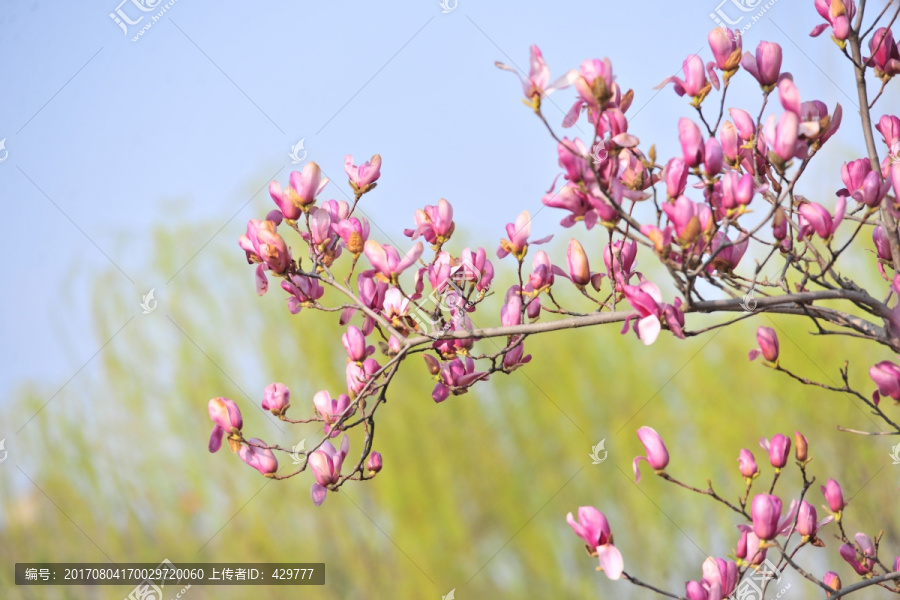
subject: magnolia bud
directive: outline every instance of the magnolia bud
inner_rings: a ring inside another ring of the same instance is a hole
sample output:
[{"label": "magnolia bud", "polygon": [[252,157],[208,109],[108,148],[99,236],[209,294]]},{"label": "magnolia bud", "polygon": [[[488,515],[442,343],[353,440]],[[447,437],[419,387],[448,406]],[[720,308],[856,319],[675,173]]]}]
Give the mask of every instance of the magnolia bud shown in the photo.
[{"label": "magnolia bud", "polygon": [[808,455],[808,441],[799,431],[795,431],[795,452],[797,460],[803,463],[807,461]]},{"label": "magnolia bud", "polygon": [[382,468],[383,464],[382,455],[378,452],[372,452],[367,462],[367,468],[371,474],[378,473]]}]

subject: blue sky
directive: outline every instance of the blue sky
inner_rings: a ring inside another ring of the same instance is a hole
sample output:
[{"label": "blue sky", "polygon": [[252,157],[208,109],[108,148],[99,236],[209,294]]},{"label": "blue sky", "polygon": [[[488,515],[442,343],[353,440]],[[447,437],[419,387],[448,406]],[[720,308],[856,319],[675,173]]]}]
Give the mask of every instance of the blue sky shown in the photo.
[{"label": "blue sky", "polygon": [[[0,331],[4,340],[0,384],[6,398],[26,379],[39,377],[51,387],[63,386],[103,345],[94,335],[86,278],[114,262],[116,270],[103,289],[139,313],[140,296],[153,286],[163,295],[168,281],[149,274],[154,254],[152,230],[167,223],[198,223],[196,234],[176,248],[184,266],[178,277],[191,277],[192,256],[225,246],[242,259],[235,243],[247,220],[273,208],[264,187],[273,178],[287,182],[290,148],[302,138],[307,152],[339,184],[327,187],[324,198],[344,198],[343,155],[349,152],[361,160],[379,151],[384,159],[381,182],[362,207],[373,223],[378,239],[401,241],[414,209],[446,197],[454,204],[457,226],[493,250],[505,224],[527,207],[535,214],[533,232],[559,234],[559,212],[541,209],[540,198],[557,173],[555,145],[521,100],[517,78],[494,67],[494,60],[525,66],[530,43],[540,44],[554,77],[588,58],[609,56],[621,87],[635,89],[636,99],[628,114],[632,132],[645,143],[654,142],[663,161],[677,152],[677,118],[694,112],[668,88],[660,92],[653,89],[664,77],[679,72],[683,58],[695,51],[710,59],[706,38],[717,2],[477,2],[462,0],[446,15],[436,0],[391,3],[231,2],[178,1],[134,43],[131,38],[157,11],[141,13],[130,0],[118,7],[133,20],[148,15],[125,34],[110,17],[117,0],[75,3],[8,2],[0,10],[0,75],[5,93],[0,96],[0,133],[9,155],[0,165],[0,190],[9,274],[0,294]],[[780,42],[804,100],[818,98],[845,106],[845,126],[832,143],[832,152],[808,178],[807,195],[821,194],[827,206],[840,186],[838,165],[863,153],[847,124],[856,124],[851,70],[826,36],[814,40],[806,35],[820,20],[811,2],[779,0],[745,33],[745,49],[764,39]],[[759,89],[745,74],[729,93],[728,106],[759,107]],[[573,95],[563,90],[545,107],[549,120],[558,127]],[[879,108],[896,104],[897,94],[885,96]]]}]

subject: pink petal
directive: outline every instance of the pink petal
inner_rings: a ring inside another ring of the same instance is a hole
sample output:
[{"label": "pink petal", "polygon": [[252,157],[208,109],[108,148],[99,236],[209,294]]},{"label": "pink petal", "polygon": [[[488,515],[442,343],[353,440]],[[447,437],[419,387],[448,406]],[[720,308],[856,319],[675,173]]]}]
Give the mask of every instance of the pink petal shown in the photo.
[{"label": "pink petal", "polygon": [[618,580],[621,576],[624,569],[624,563],[623,558],[619,550],[611,544],[607,544],[602,546],[598,546],[596,550],[600,564],[608,578],[612,580]]}]

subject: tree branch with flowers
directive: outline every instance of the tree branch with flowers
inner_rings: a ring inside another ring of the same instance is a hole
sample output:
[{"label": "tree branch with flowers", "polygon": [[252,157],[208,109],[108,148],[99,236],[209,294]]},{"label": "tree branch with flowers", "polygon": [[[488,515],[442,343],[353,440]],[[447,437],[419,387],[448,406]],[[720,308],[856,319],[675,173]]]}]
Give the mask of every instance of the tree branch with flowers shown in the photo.
[{"label": "tree branch with flowers", "polygon": [[[850,63],[860,102],[859,125],[868,155],[843,164],[840,175],[844,185],[832,199],[810,200],[800,194],[802,177],[844,121],[842,105],[802,99],[799,84],[782,67],[782,47],[766,40],[746,52],[739,33],[719,27],[707,36],[713,61],[692,54],[683,62],[684,77],[669,77],[660,84],[688,100],[694,116],[681,118],[670,134],[677,137],[682,152],[663,161],[629,130],[626,116],[636,94],[619,86],[609,59],[589,59],[554,81],[539,49],[532,45],[529,74],[497,62],[521,78],[525,102],[556,143],[561,172],[541,201],[563,212],[559,227],[581,232],[582,240],[570,239],[564,262],[536,248],[554,236],[533,237],[528,210],[508,224],[496,250],[453,247],[454,207],[445,198],[414,213],[408,251],[379,242],[356,207],[377,187],[383,162],[378,154],[359,166],[349,154],[344,165],[354,202],[319,199],[329,182],[314,161],[292,174],[286,188],[273,180],[268,190],[277,207],[263,219],[251,219],[239,243],[254,268],[258,294],[267,294],[270,277],[280,279],[291,315],[318,310],[346,328],[341,340],[347,354],[346,389],[315,393],[309,418],[288,418],[292,394],[281,382],[266,387],[261,406],[286,423],[323,423],[322,437],[293,472],[279,473],[276,453],[293,451],[244,435],[240,408],[228,398],[212,398],[208,408],[214,426],[208,449],[217,452],[225,439],[242,460],[269,478],[286,479],[312,470],[311,498],[318,506],[347,482],[372,479],[384,466],[376,447],[375,426],[400,367],[419,353],[435,384],[431,397],[437,404],[464,393],[498,373],[508,374],[529,363],[528,338],[552,331],[617,323],[647,346],[663,335],[694,337],[764,313],[790,315],[813,324],[813,335],[854,337],[900,354],[900,117],[873,113],[885,88],[900,71],[900,55],[891,30],[900,14],[893,2],[867,23],[865,0],[815,0],[815,8],[825,20],[810,35],[830,32],[837,49]],[[847,534],[843,490],[833,478],[816,487],[806,437],[794,432],[795,475],[788,475],[792,440],[781,433],[760,441],[772,467],[771,484],[759,486],[760,468],[747,448],[737,457],[746,492],[734,502],[718,494],[709,480],[704,487],[679,480],[667,471],[670,453],[654,428],[638,429],[644,459],[662,479],[725,507],[739,520],[736,546],[731,559],[710,557],[701,565],[701,578],[687,582],[683,594],[663,590],[627,571],[604,513],[587,505],[566,519],[609,579],[624,579],[663,596],[693,600],[720,600],[738,592],[750,580],[765,594],[774,574],[790,568],[834,599],[874,585],[900,594],[900,559],[886,560],[879,535]],[[883,423],[883,430],[858,434],[898,435],[900,426],[882,397],[900,402],[900,366],[885,360],[870,367],[871,384],[850,381],[848,364],[840,368],[842,386],[818,382],[792,370],[782,359],[775,330],[760,326],[751,358],[801,383],[852,396]],[[826,525],[841,542],[838,554],[862,579],[844,588],[835,572],[812,573],[799,564],[800,549],[827,547],[819,532]],[[587,139],[561,135],[543,110],[551,93],[574,87],[575,99],[560,125],[563,130],[580,123],[591,131]],[[734,77],[753,77],[762,92],[760,102],[730,107],[725,98]],[[881,289],[866,289],[846,266],[853,252],[885,281]],[[512,265],[516,282],[501,294],[492,289],[496,270],[489,254]],[[671,297],[638,270],[638,259],[657,264]],[[820,521],[810,498],[819,488],[831,514]],[[720,316],[715,325],[693,328],[700,314]],[[868,83],[873,74],[881,87],[870,101]],[[473,321],[499,314],[499,322],[477,327]],[[592,271],[590,256],[602,256],[603,270]],[[359,431],[352,456],[349,432]],[[562,294],[568,286],[584,299]]]}]

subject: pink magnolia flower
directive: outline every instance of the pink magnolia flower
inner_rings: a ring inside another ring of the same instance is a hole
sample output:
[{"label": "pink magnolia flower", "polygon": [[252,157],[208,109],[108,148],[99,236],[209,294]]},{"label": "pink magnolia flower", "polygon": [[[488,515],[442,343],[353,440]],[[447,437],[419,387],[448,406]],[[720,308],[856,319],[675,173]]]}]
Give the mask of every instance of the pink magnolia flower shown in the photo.
[{"label": "pink magnolia flower", "polygon": [[475,289],[480,292],[490,288],[494,275],[494,269],[492,263],[487,257],[485,249],[480,247],[474,252],[467,247],[463,249],[460,255],[460,263],[457,268],[459,273],[463,275],[466,281],[475,283]]},{"label": "pink magnolia flower", "polygon": [[804,499],[800,505],[797,520],[797,530],[804,539],[804,541],[808,539],[815,539],[820,528],[834,520],[833,516],[826,517],[821,522],[817,522],[817,513],[815,508]]},{"label": "pink magnolia flower", "polygon": [[668,83],[673,83],[675,91],[679,96],[687,95],[693,98],[693,105],[698,106],[710,91],[712,85],[707,79],[703,61],[697,54],[691,54],[683,62],[684,79],[674,76],[667,77],[660,84],[656,86],[656,90],[665,87]]},{"label": "pink magnolia flower", "polygon": [[702,566],[703,578],[699,581],[689,581],[686,585],[686,597],[690,600],[720,600],[731,595],[737,582],[737,564],[731,561],[709,557],[704,562]]},{"label": "pink magnolia flower", "polygon": [[686,582],[686,598],[689,600],[709,600],[710,597],[708,588],[707,590],[700,581],[693,580]]},{"label": "pink magnolia flower", "polygon": [[779,81],[777,85],[780,102],[785,110],[792,112],[799,116],[801,109],[801,103],[800,94],[794,83],[791,75],[786,73]]},{"label": "pink magnolia flower", "polygon": [[723,151],[723,154],[728,165],[735,167],[740,164],[742,158],[742,145],[737,128],[731,121],[725,121],[719,131],[719,141]]},{"label": "pink magnolia flower", "polygon": [[394,327],[402,327],[404,323],[405,318],[409,313],[410,300],[403,295],[399,288],[392,287],[385,292],[382,310],[383,316],[391,322]]},{"label": "pink magnolia flower", "polygon": [[601,568],[610,580],[616,580],[620,578],[624,569],[624,563],[620,552],[613,544],[611,530],[605,515],[592,506],[583,506],[578,509],[578,518],[577,522],[570,511],[567,515],[566,520],[576,534],[585,541],[586,546],[591,555],[598,557]]},{"label": "pink magnolia flower", "polygon": [[591,153],[583,141],[579,138],[575,138],[571,140],[566,136],[557,144],[558,160],[559,166],[565,170],[564,177],[567,181],[580,182],[586,179],[593,179],[594,176],[588,162],[591,158]]},{"label": "pink magnolia flower", "polygon": [[753,565],[761,564],[766,559],[767,547],[760,548],[761,542],[760,538],[756,535],[752,527],[740,523],[737,527],[741,533],[736,549],[735,556],[746,561],[746,563]]},{"label": "pink magnolia flower", "polygon": [[725,81],[727,82],[730,75],[737,71],[740,66],[742,55],[742,38],[740,34],[728,28],[716,27],[709,32],[708,37],[708,41],[715,60],[715,65],[725,73]]},{"label": "pink magnolia flower", "polygon": [[364,218],[351,217],[332,224],[332,229],[341,239],[345,247],[356,256],[363,252],[364,248],[364,244],[368,241],[370,230],[370,226],[368,220]]},{"label": "pink magnolia flower", "polygon": [[337,223],[349,217],[350,207],[348,203],[342,200],[340,201],[332,199],[326,201],[321,204],[321,208],[327,211],[329,214],[333,223]]},{"label": "pink magnolia flower", "polygon": [[382,161],[380,154],[376,154],[368,161],[359,166],[354,164],[352,155],[348,154],[345,157],[345,171],[349,178],[350,183],[355,192],[362,193],[368,191],[379,178]]},{"label": "pink magnolia flower", "polygon": [[830,241],[844,217],[846,206],[846,198],[839,196],[836,205],[834,217],[820,204],[813,202],[804,203],[799,209],[800,217],[799,221],[800,231],[798,239],[802,239],[814,232],[823,240]]},{"label": "pink magnolia flower", "polygon": [[763,130],[764,141],[770,149],[769,156],[770,160],[780,165],[797,155],[798,141],[800,130],[800,119],[797,113],[786,111],[776,120],[775,115],[770,115],[765,124]]},{"label": "pink magnolia flower", "polygon": [[415,214],[416,229],[404,229],[404,234],[412,239],[417,239],[421,234],[429,244],[441,244],[449,240],[455,228],[452,205],[445,199],[441,198],[436,206],[427,205],[424,210],[417,210]]},{"label": "pink magnolia flower", "polygon": [[373,358],[368,358],[360,364],[351,362],[347,364],[346,371],[346,381],[348,389],[354,396],[359,394],[381,368],[380,364]]},{"label": "pink magnolia flower", "polygon": [[662,230],[654,225],[649,224],[645,224],[640,227],[640,232],[648,238],[653,243],[655,251],[661,256],[666,256],[670,249],[673,239],[674,228],[669,224]]},{"label": "pink magnolia flower", "polygon": [[276,180],[269,183],[269,192],[271,197],[279,209],[285,219],[296,220],[303,214],[302,205],[298,196],[293,188],[289,186],[286,190],[282,190],[281,186]]},{"label": "pink magnolia flower", "polygon": [[823,578],[824,583],[834,591],[838,591],[842,589],[842,583],[839,576],[833,571],[827,571]]},{"label": "pink magnolia flower", "polygon": [[843,164],[841,171],[842,180],[846,187],[837,192],[838,196],[851,197],[858,202],[872,208],[879,206],[890,187],[890,181],[882,181],[881,172],[872,169],[869,159],[863,158]]},{"label": "pink magnolia flower", "polygon": [[698,166],[703,162],[705,149],[705,144],[700,129],[694,122],[687,118],[682,117],[679,121],[679,140],[681,145],[685,165],[690,168]]},{"label": "pink magnolia flower", "polygon": [[877,390],[872,394],[876,404],[880,401],[880,396],[887,396],[891,398],[895,401],[900,401],[900,368],[895,363],[888,361],[882,361],[871,367],[869,371],[870,376],[877,386]]},{"label": "pink magnolia flower", "polygon": [[782,48],[778,43],[763,41],[757,46],[755,56],[748,51],[743,54],[741,66],[751,74],[765,91],[770,91],[777,82],[781,72],[782,54]]},{"label": "pink magnolia flower", "polygon": [[662,208],[675,230],[676,236],[683,247],[687,248],[694,244],[700,234],[710,229],[713,224],[712,212],[707,203],[697,203],[682,195],[677,198],[671,203],[663,204]]},{"label": "pink magnolia flower", "polygon": [[748,449],[741,449],[738,460],[740,472],[744,478],[749,479],[755,478],[758,474],[758,467],[753,455]]},{"label": "pink magnolia flower", "polygon": [[283,415],[290,406],[290,389],[282,383],[271,383],[265,389],[264,394],[264,398],[262,402],[262,408],[271,412],[276,416]]},{"label": "pink magnolia flower", "polygon": [[668,464],[669,460],[669,455],[666,446],[661,437],[654,429],[645,426],[637,429],[637,435],[645,448],[647,456],[639,456],[634,459],[633,464],[633,470],[636,478],[636,482],[640,482],[641,474],[639,468],[639,462],[643,460],[647,461],[651,467],[658,473],[664,470]]},{"label": "pink magnolia flower", "polygon": [[554,282],[554,275],[552,262],[546,252],[540,250],[535,253],[532,263],[533,270],[529,278],[529,282],[534,290],[542,290],[551,286]]},{"label": "pink magnolia flower", "polygon": [[351,405],[351,400],[349,396],[345,394],[340,394],[337,399],[332,399],[328,390],[322,390],[314,395],[313,401],[315,408],[325,423],[324,428],[325,433],[331,437],[336,437],[340,430],[332,427],[339,422]]},{"label": "pink magnolia flower", "polygon": [[249,263],[264,262],[267,268],[278,274],[283,274],[287,269],[291,260],[290,252],[284,240],[276,231],[277,223],[268,219],[261,221],[257,219],[251,219],[247,226],[247,233],[239,237],[239,245],[245,252]]},{"label": "pink magnolia flower", "polygon": [[[503,358],[503,367],[511,371],[514,370],[521,366],[530,362],[533,356],[529,355],[524,355],[524,343],[519,343],[506,353]],[[517,342],[519,338],[516,338],[513,343]]]},{"label": "pink magnolia flower", "polygon": [[422,243],[418,242],[401,258],[398,251],[392,246],[387,244],[383,245],[374,240],[367,240],[364,246],[364,253],[377,273],[388,281],[395,282],[398,276],[417,261],[425,250]]},{"label": "pink magnolia flower", "polygon": [[736,171],[729,171],[722,177],[723,207],[730,212],[736,210],[741,213],[744,207],[748,206],[757,191],[754,187],[753,176],[749,173],[740,174]]},{"label": "pink magnolia flower", "polygon": [[381,471],[383,467],[383,460],[382,456],[379,452],[375,451],[370,454],[366,467],[370,475],[372,475]]},{"label": "pink magnolia flower", "polygon": [[214,427],[209,440],[208,448],[211,453],[215,453],[220,449],[222,442],[222,438],[227,434],[238,434],[242,428],[242,416],[238,407],[232,400],[222,397],[217,397],[210,400],[208,404],[208,412],[211,419],[214,423]]},{"label": "pink magnolia flower", "polygon": [[256,438],[251,438],[248,442],[255,445],[242,445],[238,453],[240,458],[247,464],[254,468],[265,476],[272,477],[278,469],[278,464],[273,452],[267,448],[257,447],[267,445],[263,440]]},{"label": "pink magnolia flower", "polygon": [[315,202],[317,196],[326,187],[330,180],[326,177],[322,177],[321,169],[315,162],[311,161],[306,164],[301,172],[294,171],[290,175],[290,189],[289,191],[291,203],[302,210],[307,210],[307,207]]},{"label": "pink magnolia flower", "polygon": [[309,232],[301,232],[301,237],[309,243],[311,255],[328,266],[341,254],[341,247],[334,244],[335,239],[332,230],[332,218],[330,212],[323,208],[312,207],[309,212]]},{"label": "pink magnolia flower", "polygon": [[758,356],[762,355],[766,361],[775,363],[778,359],[779,353],[779,343],[777,335],[774,329],[769,327],[759,327],[756,335],[759,348],[749,351],[749,360],[755,360]]},{"label": "pink magnolia flower", "polygon": [[622,186],[622,196],[634,201],[641,201],[647,199],[653,195],[644,191],[658,181],[658,175],[652,173],[643,165],[644,156],[637,151],[633,150],[626,152],[621,152],[618,156],[618,181]]},{"label": "pink magnolia flower", "polygon": [[626,298],[636,311],[637,315],[630,315],[625,321],[622,333],[627,333],[632,318],[640,317],[634,328],[637,336],[645,345],[650,345],[657,339],[663,321],[676,337],[684,338],[683,328],[684,316],[680,308],[682,299],[676,298],[674,305],[663,303],[659,288],[651,282],[644,280],[638,286],[624,285],[623,290]]},{"label": "pink magnolia flower", "polygon": [[892,261],[892,254],[889,241],[887,235],[880,224],[873,229],[873,235],[872,235],[877,257],[884,261]]},{"label": "pink magnolia flower", "polygon": [[882,136],[882,140],[889,149],[900,141],[900,118],[892,115],[883,115],[875,127]]},{"label": "pink magnolia flower", "polygon": [[876,555],[874,544],[871,538],[863,533],[857,533],[854,537],[856,541],[856,546],[848,544],[842,545],[839,551],[842,558],[860,575],[866,575],[872,572],[875,563],[874,559]]},{"label": "pink magnolia flower", "polygon": [[629,283],[630,279],[637,273],[634,269],[634,265],[638,249],[637,242],[633,240],[629,243],[619,240],[611,245],[607,244],[604,250],[603,258],[607,273],[611,280],[616,281],[616,291],[622,292],[622,286]]},{"label": "pink magnolia flower", "polygon": [[222,397],[217,397],[210,400],[208,404],[208,412],[211,419],[219,428],[228,433],[240,431],[243,424],[241,412],[237,406],[232,400]]},{"label": "pink magnolia flower", "polygon": [[749,246],[749,238],[737,243],[735,243],[727,237],[724,233],[719,231],[714,238],[711,251],[716,255],[708,267],[709,272],[716,271],[720,273],[731,273],[738,264]]},{"label": "pink magnolia flower", "polygon": [[546,206],[567,210],[571,213],[560,221],[560,225],[567,228],[574,226],[575,222],[583,221],[586,228],[590,230],[596,223],[598,219],[598,213],[594,210],[594,206],[588,195],[571,182],[565,185],[557,192],[549,191],[542,198],[542,203]]},{"label": "pink magnolia flower", "polygon": [[[515,223],[508,223],[506,226],[506,231],[509,238],[501,240],[497,253],[498,258],[503,258],[509,254],[513,254],[517,258],[521,260],[527,252],[531,227],[531,219],[529,211],[525,210],[516,218]],[[531,241],[530,244],[535,245],[546,243],[552,239],[552,235],[537,240]]]},{"label": "pink magnolia flower", "polygon": [[518,291],[518,285],[509,289],[506,296],[506,301],[501,310],[501,325],[505,327],[517,326],[521,324],[522,314],[522,299]]},{"label": "pink magnolia flower", "polygon": [[530,70],[527,78],[522,77],[517,69],[506,65],[500,62],[495,62],[496,67],[516,73],[522,83],[524,96],[536,108],[540,106],[540,100],[543,95],[547,95],[556,90],[570,86],[577,75],[574,70],[567,73],[551,85],[548,85],[550,81],[550,73],[542,54],[537,45],[532,45],[530,49]]},{"label": "pink magnolia flower", "polygon": [[729,113],[733,120],[740,137],[745,142],[750,141],[757,130],[756,120],[746,111],[738,108],[730,108]]},{"label": "pink magnolia flower", "polygon": [[751,505],[751,514],[754,532],[760,539],[768,541],[774,539],[778,532],[778,524],[781,517],[782,507],[782,501],[778,496],[765,494],[757,494],[754,498]]},{"label": "pink magnolia flower", "polygon": [[732,561],[719,558],[708,557],[702,565],[703,581],[709,588],[710,592],[709,598],[716,597],[720,590],[723,598],[731,595],[737,583],[737,565]]},{"label": "pink magnolia flower", "polygon": [[791,440],[786,436],[780,433],[773,436],[771,441],[767,438],[760,438],[760,446],[768,452],[771,465],[777,469],[783,468],[786,464],[790,454]]},{"label": "pink magnolia flower", "polygon": [[312,303],[321,298],[325,291],[317,279],[302,275],[291,275],[289,278],[282,281],[281,287],[291,295],[288,299],[288,303],[289,311],[293,314],[299,313],[302,308]]},{"label": "pink magnolia flower", "polygon": [[342,342],[350,360],[354,362],[361,362],[375,352],[374,346],[366,346],[365,334],[355,326],[350,325],[347,331],[342,337]]},{"label": "pink magnolia flower", "polygon": [[876,30],[869,41],[869,49],[872,54],[866,61],[866,66],[872,66],[875,70],[876,77],[886,81],[900,73],[900,52],[896,43],[893,37],[892,31],[888,28],[883,27]]},{"label": "pink magnolia flower", "polygon": [[667,196],[670,198],[676,198],[682,195],[685,189],[689,170],[684,160],[680,157],[674,157],[667,162],[664,172],[664,178],[667,190]]},{"label": "pink magnolia flower", "polygon": [[570,242],[567,249],[567,259],[569,271],[569,277],[573,283],[582,288],[592,279],[587,256],[581,244],[573,238]]},{"label": "pink magnolia flower", "polygon": [[440,373],[440,381],[436,384],[432,394],[433,400],[437,403],[442,402],[448,398],[451,393],[458,395],[466,392],[471,385],[480,380],[488,378],[488,372],[475,372],[475,362],[470,358],[466,356],[464,361],[458,357],[442,365]]},{"label": "pink magnolia flower", "polygon": [[[821,490],[831,512],[839,515],[845,505],[841,486],[835,479],[829,479],[824,486],[821,486]],[[838,516],[837,520],[841,520]]]},{"label": "pink magnolia flower", "polygon": [[722,170],[724,166],[724,155],[722,147],[718,141],[713,137],[706,139],[704,155],[704,170],[709,178],[719,174]]},{"label": "pink magnolia flower", "polygon": [[[583,107],[587,107],[589,111],[589,121],[599,126],[601,114],[608,102],[623,110],[628,107],[618,106],[621,99],[621,94],[614,80],[611,63],[607,57],[603,59],[589,59],[582,61],[577,72],[571,71],[567,74],[566,83],[572,81],[579,96],[564,118],[563,127],[571,127],[577,120]],[[603,130],[597,130],[598,135],[603,138]]]},{"label": "pink magnolia flower", "polygon": [[[365,306],[375,312],[382,311],[384,299],[390,285],[377,277],[374,272],[362,272],[357,278],[357,286],[359,298]],[[342,325],[348,324],[358,309],[351,307],[342,311],[339,323]],[[366,314],[362,330],[367,335],[373,331],[374,327],[374,319]]]},{"label": "pink magnolia flower", "polygon": [[[829,114],[827,107],[823,102],[817,100],[801,102],[800,113],[799,138],[811,142],[816,142],[820,145],[824,144],[838,130],[842,120],[842,108],[840,104],[836,104],[833,114]],[[801,146],[801,151],[796,155],[801,158],[805,158],[806,146]]]},{"label": "pink magnolia flower", "polygon": [[330,441],[325,441],[320,448],[309,456],[308,461],[316,481],[311,488],[311,497],[316,506],[321,505],[326,498],[328,487],[339,482],[341,475],[342,464],[349,451],[349,439],[345,433],[342,439],[340,451],[336,450]]},{"label": "pink magnolia flower", "polygon": [[847,40],[849,36],[851,23],[856,11],[854,0],[815,0],[815,7],[818,12],[827,22],[816,26],[809,35],[812,37],[817,37],[830,27],[833,29],[833,35],[836,40],[843,41]]}]

